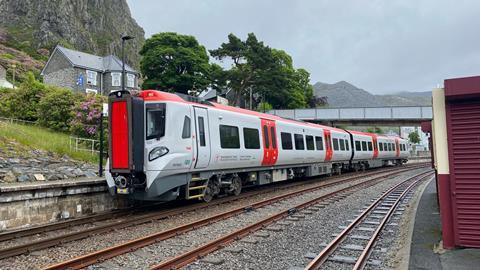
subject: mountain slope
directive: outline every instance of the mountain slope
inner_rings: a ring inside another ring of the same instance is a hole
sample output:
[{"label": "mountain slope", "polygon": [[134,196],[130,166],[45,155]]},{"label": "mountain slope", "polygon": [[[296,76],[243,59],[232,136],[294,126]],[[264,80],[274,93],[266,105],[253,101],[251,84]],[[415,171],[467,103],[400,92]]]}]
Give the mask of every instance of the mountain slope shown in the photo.
[{"label": "mountain slope", "polygon": [[[99,55],[114,54],[120,56],[121,34],[126,33],[136,37],[128,42],[126,49],[127,62],[137,68],[139,64],[139,57],[138,53],[144,41],[144,31],[131,16],[126,0],[66,0],[62,1],[50,0],[0,0],[0,43],[9,48],[24,52],[36,60],[45,61],[55,45],[60,44],[66,47]],[[9,58],[0,53],[0,59]],[[19,62],[23,65],[28,65],[28,63]]]},{"label": "mountain slope", "polygon": [[313,85],[315,96],[320,97],[326,96],[330,107],[365,107],[388,106],[426,106],[431,105],[431,92],[403,92],[393,95],[374,95],[349,83],[344,81],[342,81],[332,84],[330,84],[319,82]]}]

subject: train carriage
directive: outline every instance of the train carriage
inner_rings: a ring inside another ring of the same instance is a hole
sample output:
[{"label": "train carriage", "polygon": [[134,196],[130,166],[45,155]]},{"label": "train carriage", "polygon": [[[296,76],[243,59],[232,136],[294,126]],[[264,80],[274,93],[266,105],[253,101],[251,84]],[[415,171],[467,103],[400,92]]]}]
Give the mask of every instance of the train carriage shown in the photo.
[{"label": "train carriage", "polygon": [[348,170],[384,166],[388,163],[400,164],[406,161],[405,151],[401,151],[400,147],[405,143],[403,139],[340,129],[287,119],[275,116],[228,106],[196,100],[191,97],[151,90],[145,90],[136,95],[120,91],[112,93],[109,98],[110,138],[110,150],[108,164],[106,171],[107,181],[112,194],[126,194],[140,200],[202,199],[208,201],[220,193],[239,194],[243,186],[259,185],[296,178],[333,174]]}]

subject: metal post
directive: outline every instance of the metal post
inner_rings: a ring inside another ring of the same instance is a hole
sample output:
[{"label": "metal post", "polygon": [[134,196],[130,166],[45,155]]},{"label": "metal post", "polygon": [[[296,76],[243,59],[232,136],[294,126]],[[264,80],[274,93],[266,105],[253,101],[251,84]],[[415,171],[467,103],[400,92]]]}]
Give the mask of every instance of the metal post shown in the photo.
[{"label": "metal post", "polygon": [[126,39],[122,38],[121,52],[122,56],[122,76],[121,85],[122,91],[125,91],[125,63],[124,46],[125,40]]},{"label": "metal post", "polygon": [[121,48],[122,60],[122,80],[121,84],[122,88],[122,91],[125,91],[125,63],[124,44],[126,40],[129,40],[135,38],[132,36],[128,36],[130,35],[123,34],[121,38],[122,40]]},{"label": "metal post", "polygon": [[252,104],[252,89],[250,86],[249,97],[249,106],[251,111],[253,107]]},{"label": "metal post", "polygon": [[99,171],[98,175],[101,177],[102,176],[103,166],[103,138],[104,134],[103,129],[103,111],[101,114],[99,126],[100,131],[100,135],[99,156]]}]

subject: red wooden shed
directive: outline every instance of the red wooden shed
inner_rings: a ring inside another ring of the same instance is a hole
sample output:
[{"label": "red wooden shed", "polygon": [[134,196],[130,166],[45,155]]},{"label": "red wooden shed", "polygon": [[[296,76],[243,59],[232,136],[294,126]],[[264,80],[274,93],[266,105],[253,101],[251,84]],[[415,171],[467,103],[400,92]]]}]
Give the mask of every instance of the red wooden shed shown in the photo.
[{"label": "red wooden shed", "polygon": [[432,127],[434,143],[435,166],[437,171],[438,189],[442,226],[443,244],[445,248],[453,248],[457,246],[466,247],[480,247],[480,76],[459,78],[445,80],[444,89],[434,89],[433,94],[433,122]]}]

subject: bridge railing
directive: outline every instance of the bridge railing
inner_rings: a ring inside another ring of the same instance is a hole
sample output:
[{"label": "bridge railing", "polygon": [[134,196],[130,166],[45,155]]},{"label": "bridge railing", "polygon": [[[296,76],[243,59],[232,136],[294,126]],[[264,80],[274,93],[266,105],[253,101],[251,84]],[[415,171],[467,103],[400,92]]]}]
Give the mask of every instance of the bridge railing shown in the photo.
[{"label": "bridge railing", "polygon": [[389,107],[367,107],[345,108],[321,108],[303,109],[281,110],[270,110],[268,113],[282,117],[300,120],[399,120],[403,119],[407,120],[414,119],[423,119],[427,120],[432,119],[432,106],[391,106]]}]

